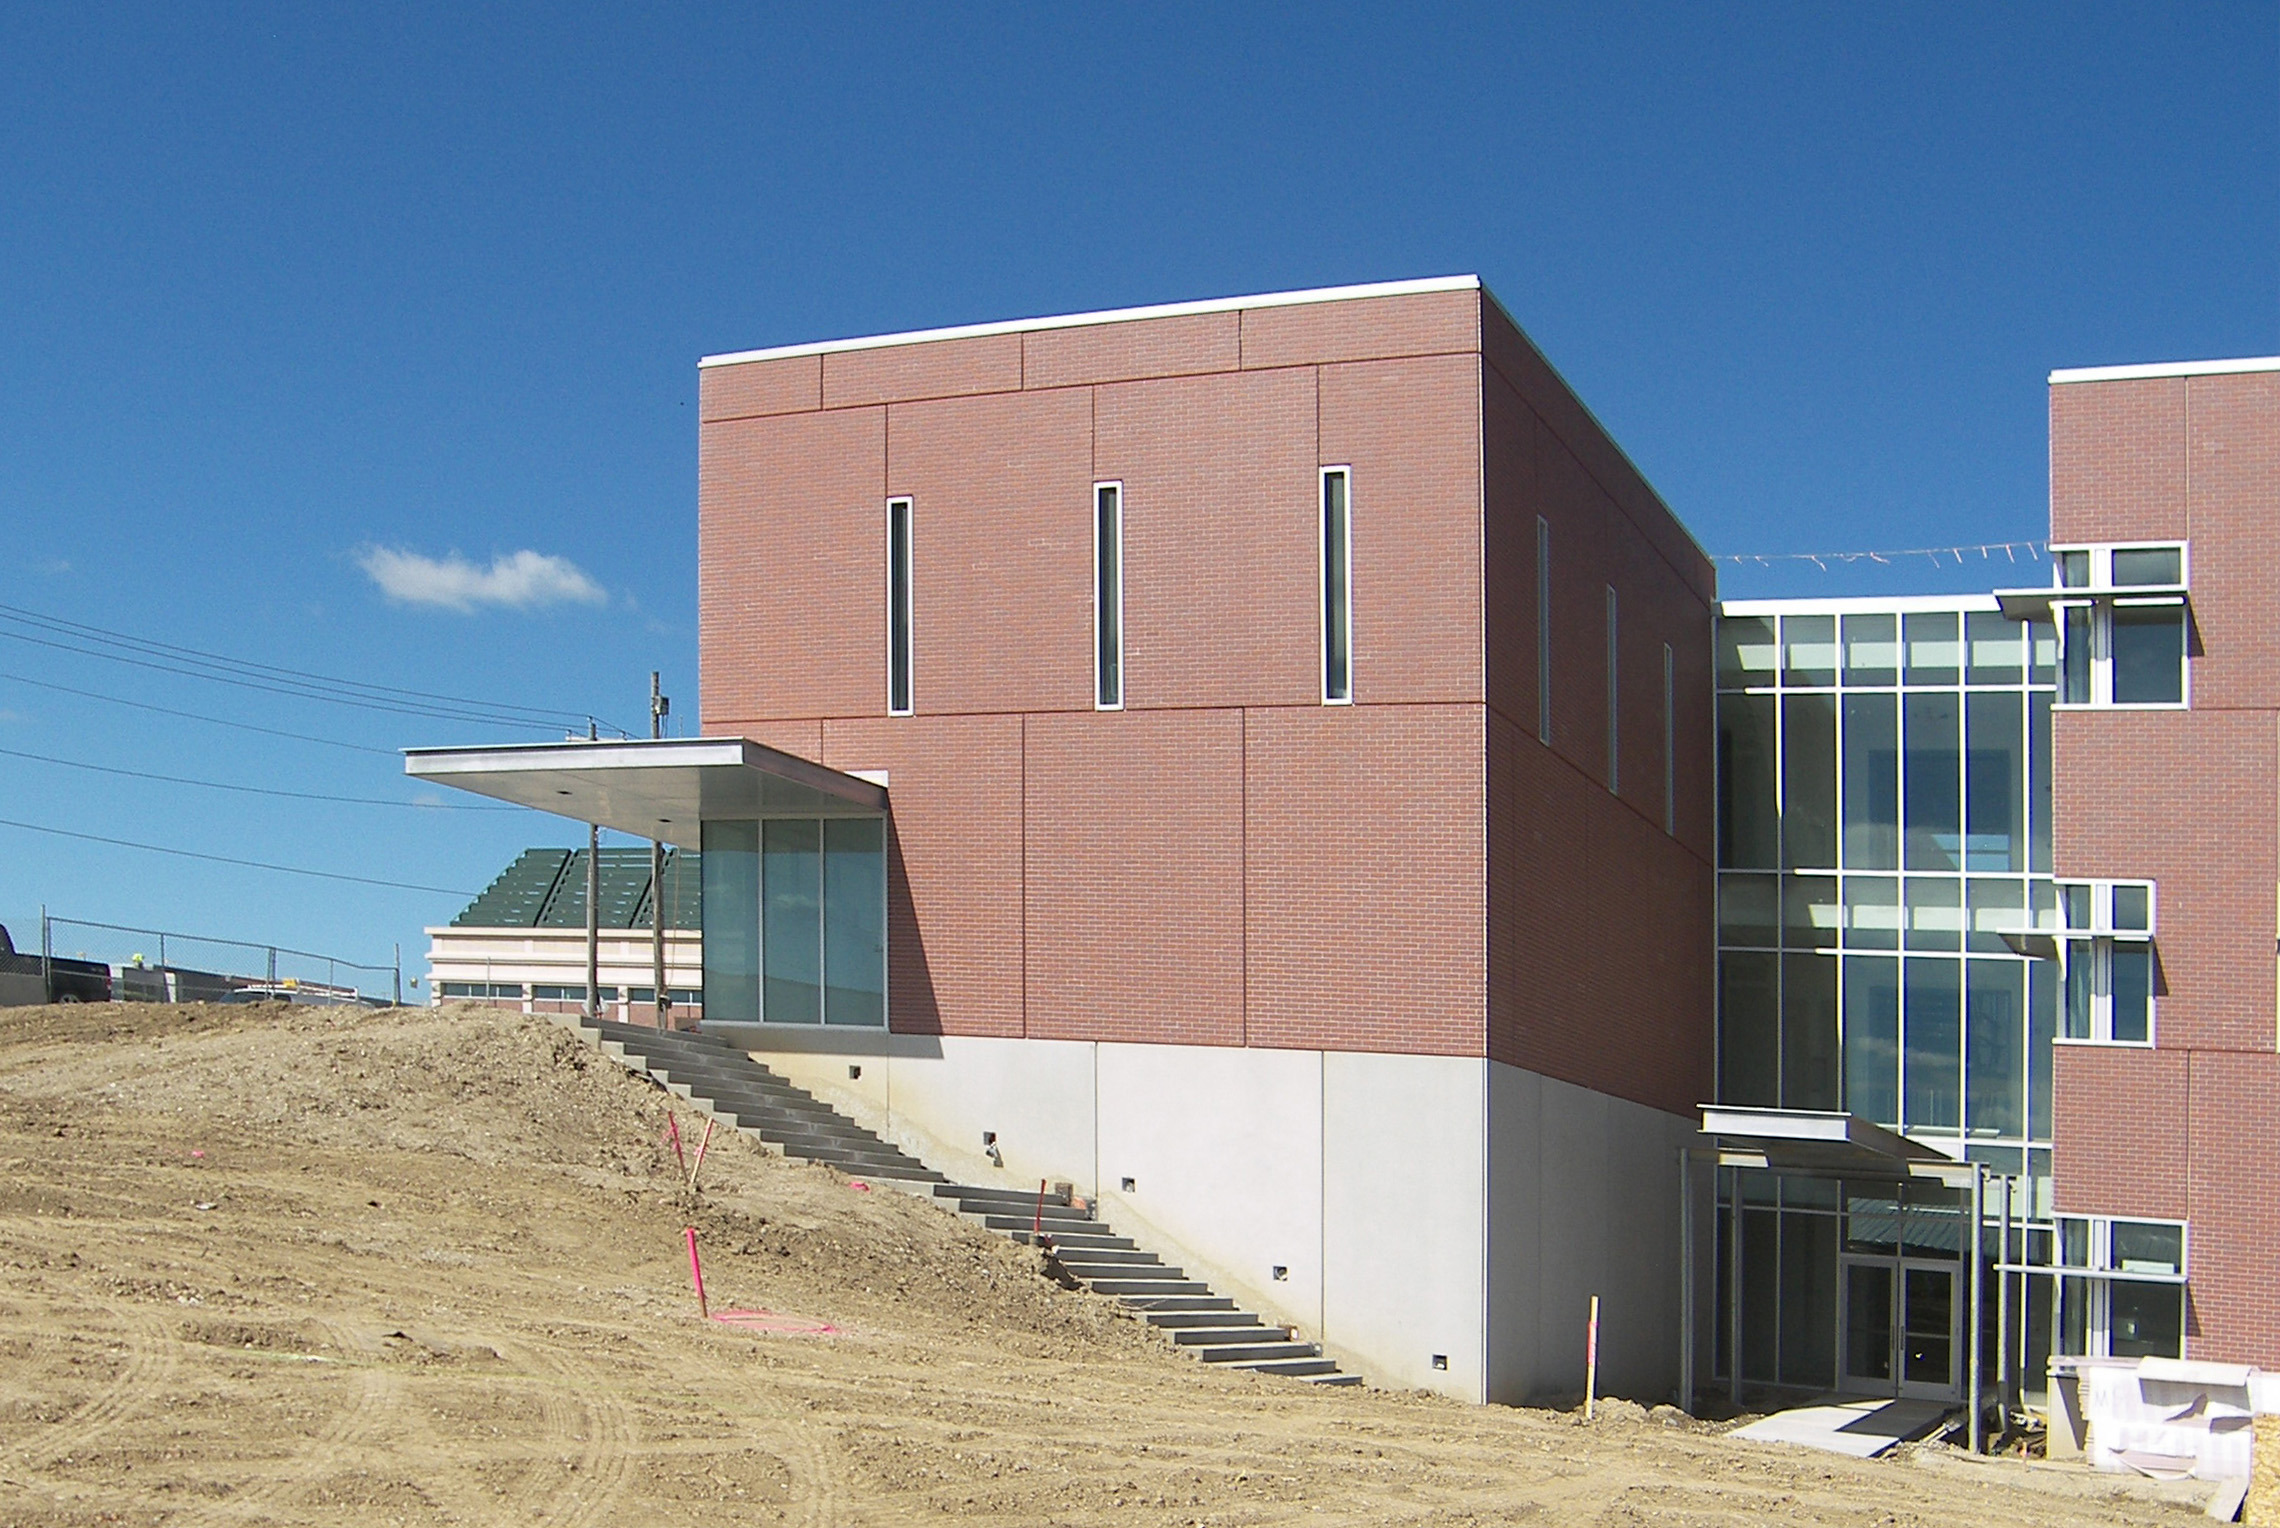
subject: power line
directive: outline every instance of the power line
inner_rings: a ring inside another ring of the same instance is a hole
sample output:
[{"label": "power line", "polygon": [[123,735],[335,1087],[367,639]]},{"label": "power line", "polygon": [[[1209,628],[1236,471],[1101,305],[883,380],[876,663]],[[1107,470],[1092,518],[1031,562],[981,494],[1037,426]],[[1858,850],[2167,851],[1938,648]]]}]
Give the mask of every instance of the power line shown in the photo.
[{"label": "power line", "polygon": [[475,893],[462,889],[400,882],[307,868],[255,861],[126,840],[0,818],[0,826],[73,839],[210,862],[386,888],[416,891],[471,898]]},{"label": "power line", "polygon": [[426,803],[392,798],[370,798],[297,791],[173,776],[45,755],[0,747],[0,755],[119,776],[265,796],[333,803],[385,806],[421,810],[517,811],[514,806],[451,802]]},{"label": "power line", "polygon": [[144,668],[300,698],[402,714],[431,716],[440,719],[551,730],[589,719],[585,713],[499,702],[376,684],[258,662],[153,640],[0,603],[0,620],[47,634],[43,637],[0,628],[2,637]]},{"label": "power line", "polygon": [[276,729],[157,705],[152,703],[76,688],[0,670],[0,678],[52,691],[264,735],[329,746],[393,758],[399,751],[337,739]]}]

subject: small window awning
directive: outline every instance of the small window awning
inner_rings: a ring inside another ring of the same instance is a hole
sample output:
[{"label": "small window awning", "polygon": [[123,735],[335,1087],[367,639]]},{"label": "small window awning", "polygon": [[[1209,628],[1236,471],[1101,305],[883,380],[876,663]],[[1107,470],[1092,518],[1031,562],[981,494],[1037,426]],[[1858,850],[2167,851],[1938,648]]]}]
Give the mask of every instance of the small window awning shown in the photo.
[{"label": "small window awning", "polygon": [[699,827],[704,820],[757,818],[764,815],[875,816],[886,812],[888,796],[885,784],[825,767],[749,740],[700,738],[614,741],[571,741],[486,747],[417,748],[404,750],[408,776],[692,849],[699,848]]},{"label": "small window awning", "polygon": [[1970,1181],[1971,1165],[1852,1114],[1833,1112],[1706,1105],[1702,1107],[1702,1131],[1718,1143],[1722,1164],[1861,1179],[1899,1180],[1927,1176],[1951,1183]]}]

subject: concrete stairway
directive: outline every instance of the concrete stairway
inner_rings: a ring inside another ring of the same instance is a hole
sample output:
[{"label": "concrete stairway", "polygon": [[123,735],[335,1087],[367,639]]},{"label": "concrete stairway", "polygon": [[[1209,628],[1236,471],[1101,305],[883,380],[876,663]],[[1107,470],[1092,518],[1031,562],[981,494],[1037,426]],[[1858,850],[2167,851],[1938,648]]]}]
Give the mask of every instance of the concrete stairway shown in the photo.
[{"label": "concrete stairway", "polygon": [[1063,1200],[1040,1203],[1036,1191],[960,1186],[846,1118],[717,1036],[563,1017],[562,1021],[627,1069],[649,1077],[723,1123],[760,1139],[787,1156],[828,1163],[852,1176],[926,1193],[976,1224],[1027,1245],[1041,1235],[1052,1259],[1070,1278],[1118,1300],[1201,1361],[1336,1386],[1360,1383],[1287,1327],[1269,1324],[1114,1231],[1112,1227]]}]

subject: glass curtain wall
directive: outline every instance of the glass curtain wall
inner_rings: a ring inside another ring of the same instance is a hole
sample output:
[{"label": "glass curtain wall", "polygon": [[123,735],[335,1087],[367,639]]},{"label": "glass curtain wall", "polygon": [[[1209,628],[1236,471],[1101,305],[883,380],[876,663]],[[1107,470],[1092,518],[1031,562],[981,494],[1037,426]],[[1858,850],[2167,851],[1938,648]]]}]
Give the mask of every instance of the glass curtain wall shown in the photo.
[{"label": "glass curtain wall", "polygon": [[883,1026],[886,1021],[886,906],[885,821],[879,818],[781,818],[758,821],[709,821],[704,824],[704,949],[705,1011],[707,1019],[788,1024]]},{"label": "glass curtain wall", "polygon": [[[1720,616],[1718,668],[1719,1100],[1735,1105],[1848,1111],[2028,1182],[2025,1211],[2049,1241],[2052,1046],[2059,1009],[2057,964],[2024,956],[2003,935],[2057,928],[2050,831],[2050,718],[2057,678],[2054,629],[2006,619],[1984,599],[1942,609],[1911,602],[1815,602]],[[1858,1240],[1840,1221],[1836,1187],[1767,1183],[1745,1229],[1744,1267],[1780,1272],[1771,1291],[1745,1273],[1745,1347],[1744,1378],[1795,1384],[1831,1382],[1835,1295],[1813,1293],[1833,1239]],[[1752,1303],[1766,1305],[1764,1323],[1749,1320]]]}]

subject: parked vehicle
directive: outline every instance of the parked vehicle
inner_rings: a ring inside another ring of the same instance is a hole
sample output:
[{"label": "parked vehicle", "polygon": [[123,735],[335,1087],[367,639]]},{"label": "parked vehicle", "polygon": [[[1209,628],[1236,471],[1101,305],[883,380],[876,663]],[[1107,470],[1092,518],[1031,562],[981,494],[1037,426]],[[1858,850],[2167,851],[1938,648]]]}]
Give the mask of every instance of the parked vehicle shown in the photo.
[{"label": "parked vehicle", "polygon": [[49,1003],[109,1002],[112,997],[112,977],[108,964],[58,957],[44,958],[37,953],[17,953],[6,927],[0,924],[0,1006],[22,1006]]}]

